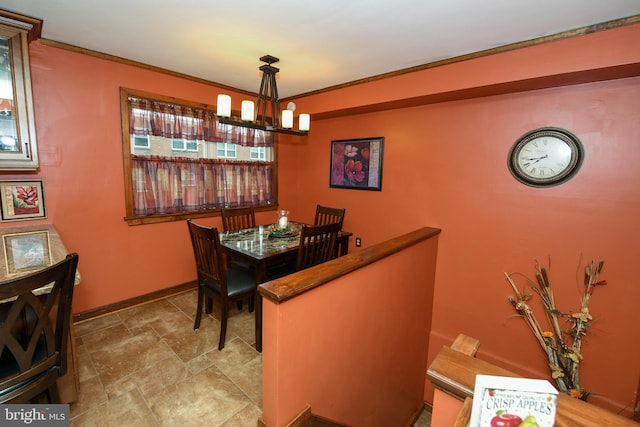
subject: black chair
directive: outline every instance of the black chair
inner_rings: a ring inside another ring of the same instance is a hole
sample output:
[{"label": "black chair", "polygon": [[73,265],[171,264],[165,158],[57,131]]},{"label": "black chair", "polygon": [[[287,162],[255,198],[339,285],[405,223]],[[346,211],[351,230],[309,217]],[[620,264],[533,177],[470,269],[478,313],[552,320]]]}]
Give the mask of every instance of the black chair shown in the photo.
[{"label": "black chair", "polygon": [[342,230],[342,227],[346,210],[347,209],[341,208],[334,208],[325,206],[317,205],[314,223],[314,225],[323,225],[332,223],[337,222],[340,224],[339,230]]},{"label": "black chair", "polygon": [[253,207],[238,207],[236,208],[226,208],[221,210],[221,215],[224,232],[234,231],[256,227],[255,218],[255,213]]},{"label": "black chair", "polygon": [[219,299],[221,304],[221,324],[220,337],[218,349],[224,349],[229,308],[230,303],[245,298],[249,298],[249,311],[253,312],[255,297],[257,290],[255,273],[245,269],[227,266],[219,238],[218,232],[215,227],[208,227],[196,224],[189,220],[187,222],[194,252],[197,270],[198,292],[197,312],[194,324],[194,330],[198,330],[200,325],[203,307],[206,298],[206,313],[212,313],[213,299]]},{"label": "black chair", "polygon": [[[254,207],[236,207],[234,208],[225,208],[221,210],[221,215],[224,232],[230,232],[256,227]],[[229,267],[236,267],[243,268],[255,271],[251,264],[243,260],[234,258],[227,256],[227,262]],[[237,300],[237,309],[242,310],[243,304],[243,300]]]},{"label": "black chair", "polygon": [[[256,227],[254,207],[238,207],[236,208],[226,208],[221,210],[221,215],[223,226],[223,232],[231,232]],[[247,269],[252,269],[252,266],[244,260],[240,260],[227,257],[230,266],[246,268]],[[238,307],[240,310],[242,307],[242,303],[240,300]]]},{"label": "black chair", "polygon": [[[340,224],[340,232],[342,229],[346,208],[336,208],[324,206],[318,204],[316,210],[314,225],[322,225],[337,222]],[[339,247],[336,246],[336,256],[339,256]]]},{"label": "black chair", "polygon": [[268,278],[272,280],[310,267],[330,260],[336,258],[337,254],[336,240],[340,230],[340,223],[334,222],[328,224],[315,226],[307,225],[303,225],[300,232],[299,247],[295,265],[290,265],[269,269],[267,273]]},{"label": "black chair", "polygon": [[[75,276],[79,256],[74,253],[67,256],[63,261],[31,274],[0,283],[0,301],[4,301],[0,306],[0,403],[61,403],[56,381],[67,372],[67,355],[72,302]],[[33,291],[51,284],[53,288],[47,293],[36,296]]]}]

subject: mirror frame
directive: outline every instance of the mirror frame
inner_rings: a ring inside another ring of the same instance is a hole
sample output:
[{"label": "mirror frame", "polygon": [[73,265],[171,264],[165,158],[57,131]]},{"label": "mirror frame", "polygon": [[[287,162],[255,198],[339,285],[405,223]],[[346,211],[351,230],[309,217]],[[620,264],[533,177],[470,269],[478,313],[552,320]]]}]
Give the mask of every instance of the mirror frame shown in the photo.
[{"label": "mirror frame", "polygon": [[35,170],[39,167],[33,99],[31,84],[29,53],[29,42],[40,37],[40,33],[42,26],[42,20],[2,10],[0,10],[0,35],[8,40],[9,48],[12,64],[12,81],[14,97],[14,114],[17,138],[20,149],[13,151],[0,151],[0,170]]}]

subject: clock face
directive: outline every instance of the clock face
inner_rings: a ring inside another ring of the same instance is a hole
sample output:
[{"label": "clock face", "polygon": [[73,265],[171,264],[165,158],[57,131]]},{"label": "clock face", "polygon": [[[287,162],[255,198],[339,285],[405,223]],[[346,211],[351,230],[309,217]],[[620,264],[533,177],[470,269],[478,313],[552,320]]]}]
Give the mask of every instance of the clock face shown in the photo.
[{"label": "clock face", "polygon": [[510,151],[508,161],[509,168],[513,176],[522,183],[532,186],[545,186],[556,185],[569,179],[576,173],[581,164],[583,157],[583,148],[577,137],[566,130],[555,128],[541,128],[527,133],[517,140]]}]

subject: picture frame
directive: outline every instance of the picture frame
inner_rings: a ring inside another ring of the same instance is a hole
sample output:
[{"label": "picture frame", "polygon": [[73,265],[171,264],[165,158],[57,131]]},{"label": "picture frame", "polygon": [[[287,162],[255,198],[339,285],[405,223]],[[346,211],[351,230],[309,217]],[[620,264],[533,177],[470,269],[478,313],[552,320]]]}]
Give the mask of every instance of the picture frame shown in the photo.
[{"label": "picture frame", "polygon": [[384,137],[367,138],[331,141],[330,188],[339,188],[377,191],[381,191],[382,184],[383,151],[384,145]]},{"label": "picture frame", "polygon": [[38,231],[17,233],[3,235],[3,246],[4,250],[7,275],[17,274],[26,273],[39,270],[52,264],[49,230]]},{"label": "picture frame", "polygon": [[43,180],[12,180],[10,181],[0,181],[0,201],[1,221],[13,221],[46,218],[45,202],[43,184]]}]

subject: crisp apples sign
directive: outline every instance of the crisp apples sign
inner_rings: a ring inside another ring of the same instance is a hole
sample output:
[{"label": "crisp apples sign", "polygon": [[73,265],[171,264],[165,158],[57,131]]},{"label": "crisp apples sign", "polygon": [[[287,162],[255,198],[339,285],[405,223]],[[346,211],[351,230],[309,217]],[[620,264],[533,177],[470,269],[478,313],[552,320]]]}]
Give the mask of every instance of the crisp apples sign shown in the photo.
[{"label": "crisp apples sign", "polygon": [[558,391],[547,381],[531,379],[477,375],[476,380],[470,427],[553,427],[555,419],[556,405]]}]

